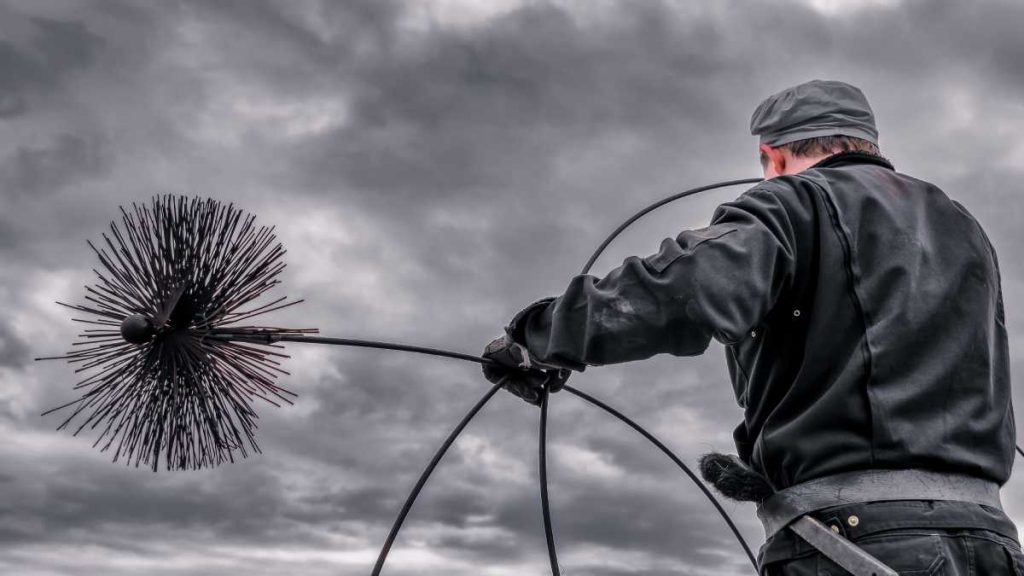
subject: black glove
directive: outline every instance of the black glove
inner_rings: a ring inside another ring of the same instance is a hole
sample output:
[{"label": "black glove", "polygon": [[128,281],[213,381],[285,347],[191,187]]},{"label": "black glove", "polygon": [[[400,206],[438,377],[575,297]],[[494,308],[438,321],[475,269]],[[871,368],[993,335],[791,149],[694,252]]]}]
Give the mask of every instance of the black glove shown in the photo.
[{"label": "black glove", "polygon": [[538,362],[531,357],[525,346],[514,341],[507,333],[487,344],[482,356],[494,362],[483,366],[484,377],[494,384],[503,382],[503,387],[531,404],[539,405],[545,392],[557,392],[563,387],[570,374],[569,370],[555,368]]}]

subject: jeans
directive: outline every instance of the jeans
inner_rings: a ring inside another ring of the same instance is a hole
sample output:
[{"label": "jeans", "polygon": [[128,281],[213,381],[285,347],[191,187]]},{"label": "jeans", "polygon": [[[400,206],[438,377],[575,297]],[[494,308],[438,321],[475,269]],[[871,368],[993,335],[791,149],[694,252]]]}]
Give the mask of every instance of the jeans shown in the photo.
[{"label": "jeans", "polygon": [[[812,514],[901,575],[922,576],[1024,576],[1024,559],[1013,523],[1000,511],[983,506],[952,502],[912,501],[908,502],[879,502],[832,508]],[[764,545],[761,552],[762,574],[766,576],[838,576],[849,574],[786,529]]]}]

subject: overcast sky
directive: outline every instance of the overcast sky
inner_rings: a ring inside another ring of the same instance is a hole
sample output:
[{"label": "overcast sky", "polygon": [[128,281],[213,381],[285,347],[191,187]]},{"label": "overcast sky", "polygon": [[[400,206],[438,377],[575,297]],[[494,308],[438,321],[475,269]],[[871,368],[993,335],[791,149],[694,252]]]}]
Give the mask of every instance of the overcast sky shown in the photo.
[{"label": "overcast sky", "polygon": [[[95,435],[54,431],[63,417],[41,412],[75,398],[73,368],[31,359],[66,351],[79,329],[54,301],[81,302],[97,263],[85,240],[98,238],[122,205],[163,193],[193,194],[233,202],[276,229],[287,250],[283,293],[308,302],[265,319],[268,324],[316,326],[326,335],[391,340],[477,354],[522,305],[561,291],[604,235],[641,206],[686,187],[760,174],[749,116],[762,97],[812,78],[839,79],[861,86],[876,109],[883,151],[899,170],[935,182],[976,214],[1000,254],[1014,374],[1024,374],[1024,263],[1021,258],[1024,163],[1024,5],[1019,1],[790,0],[773,2],[605,0],[84,1],[0,0],[0,335],[0,573],[26,575],[366,575],[403,499],[434,449],[487,387],[474,364],[398,353],[292,345],[283,385],[300,395],[294,407],[259,406],[261,455],[205,472],[158,472],[128,467],[92,447]],[[564,575],[749,575],[750,567],[722,520],[670,462],[629,429],[566,393],[551,399],[550,494]],[[473,422],[427,485],[389,559],[385,574],[509,575],[547,572],[536,478],[536,409],[502,392]],[[733,398],[720,345],[699,358],[669,358],[589,370],[571,381],[647,425],[689,463],[708,450],[731,451],[731,431],[742,415]],[[594,270],[603,274],[627,255],[654,253],[661,239],[706,224],[714,206],[743,192],[734,188],[679,203],[647,218],[613,245]],[[762,533],[750,507],[727,504],[748,540],[760,546]],[[1024,520],[1024,479],[1014,476],[1003,493],[1012,517]]]}]

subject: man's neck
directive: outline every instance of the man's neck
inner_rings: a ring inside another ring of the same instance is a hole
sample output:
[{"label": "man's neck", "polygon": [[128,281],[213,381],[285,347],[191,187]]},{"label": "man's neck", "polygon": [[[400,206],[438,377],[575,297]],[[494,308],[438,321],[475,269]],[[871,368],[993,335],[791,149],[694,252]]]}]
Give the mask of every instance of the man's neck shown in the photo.
[{"label": "man's neck", "polygon": [[806,170],[832,155],[833,154],[822,154],[820,155],[795,157],[791,156],[788,159],[787,157],[785,175],[797,174]]}]

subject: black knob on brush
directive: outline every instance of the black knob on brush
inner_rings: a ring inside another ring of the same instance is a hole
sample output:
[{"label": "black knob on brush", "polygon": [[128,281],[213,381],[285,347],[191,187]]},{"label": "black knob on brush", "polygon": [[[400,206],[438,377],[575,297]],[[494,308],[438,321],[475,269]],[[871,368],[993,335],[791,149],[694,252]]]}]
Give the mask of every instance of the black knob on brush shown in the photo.
[{"label": "black knob on brush", "polygon": [[151,320],[147,317],[141,314],[133,314],[125,318],[120,325],[120,331],[121,335],[127,342],[135,344],[143,344],[149,341],[155,333],[155,328]]}]

